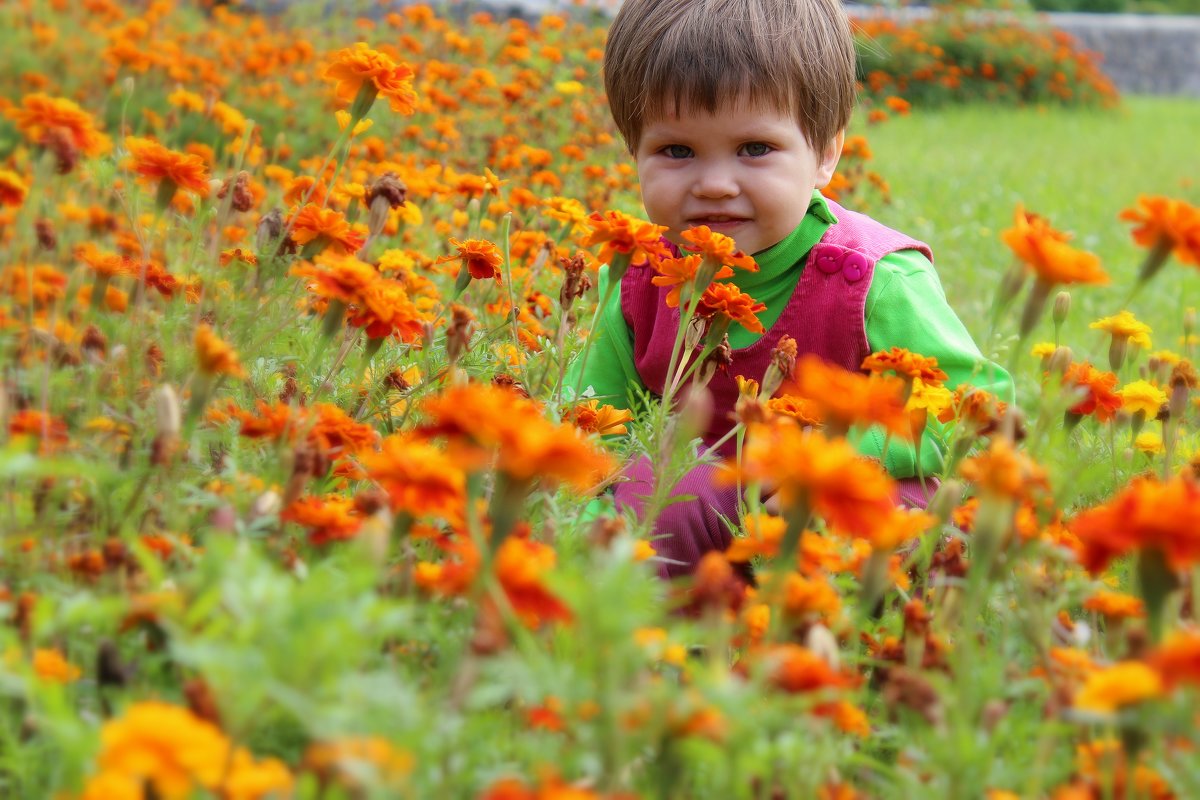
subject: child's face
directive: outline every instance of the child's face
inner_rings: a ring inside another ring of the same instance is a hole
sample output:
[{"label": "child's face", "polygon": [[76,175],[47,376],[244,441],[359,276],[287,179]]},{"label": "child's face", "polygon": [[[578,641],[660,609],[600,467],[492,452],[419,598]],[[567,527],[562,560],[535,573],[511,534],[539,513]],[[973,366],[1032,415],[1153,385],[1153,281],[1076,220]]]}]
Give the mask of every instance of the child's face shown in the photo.
[{"label": "child's face", "polygon": [[841,135],[815,152],[792,116],[775,111],[732,107],[714,114],[687,112],[645,124],[635,154],[643,202],[651,222],[669,227],[669,238],[678,243],[681,231],[703,225],[733,238],[740,250],[752,255],[777,243],[796,228],[806,214],[813,189],[826,185],[834,173],[841,151]]}]

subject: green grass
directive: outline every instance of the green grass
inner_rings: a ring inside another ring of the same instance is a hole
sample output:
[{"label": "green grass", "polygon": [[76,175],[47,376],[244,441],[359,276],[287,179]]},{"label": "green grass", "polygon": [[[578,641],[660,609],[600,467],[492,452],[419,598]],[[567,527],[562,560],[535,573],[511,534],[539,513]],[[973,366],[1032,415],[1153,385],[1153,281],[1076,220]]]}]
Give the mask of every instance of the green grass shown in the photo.
[{"label": "green grass", "polygon": [[[921,110],[867,130],[875,156],[874,167],[891,183],[892,204],[870,210],[873,216],[931,244],[949,300],[985,351],[1003,346],[1002,340],[987,341],[988,313],[998,281],[1012,260],[998,234],[1010,225],[1016,204],[1048,217],[1056,227],[1075,233],[1075,244],[1098,254],[1114,281],[1108,286],[1073,290],[1073,308],[1064,339],[1078,352],[1103,364],[1104,341],[1085,329],[1089,322],[1123,308],[1143,254],[1131,241],[1128,224],[1117,219],[1119,211],[1133,204],[1139,194],[1161,194],[1200,201],[1200,153],[1195,136],[1200,127],[1200,100],[1138,97],[1128,98],[1118,110],[1021,109],[974,107]],[[1200,271],[1172,262],[1127,308],[1155,329],[1154,347],[1179,350],[1183,307],[1200,304]],[[1050,339],[1052,328],[1047,318],[1031,338]],[[1014,322],[1001,326],[1006,334],[1016,329]]]}]

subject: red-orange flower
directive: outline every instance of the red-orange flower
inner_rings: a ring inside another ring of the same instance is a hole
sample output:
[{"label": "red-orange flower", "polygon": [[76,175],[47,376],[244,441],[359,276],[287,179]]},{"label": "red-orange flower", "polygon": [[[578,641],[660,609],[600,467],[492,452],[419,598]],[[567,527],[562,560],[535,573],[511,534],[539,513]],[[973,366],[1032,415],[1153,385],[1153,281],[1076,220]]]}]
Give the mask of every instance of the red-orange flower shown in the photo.
[{"label": "red-orange flower", "polygon": [[633,218],[621,212],[609,210],[603,213],[595,212],[586,219],[591,230],[582,243],[583,247],[602,246],[597,256],[599,261],[611,264],[618,253],[626,257],[631,266],[644,266],[650,261],[668,257],[669,251],[661,237],[667,231],[666,227]]},{"label": "red-orange flower", "polygon": [[774,686],[790,693],[812,692],[828,688],[841,688],[853,685],[853,680],[835,670],[827,661],[815,653],[799,645],[793,644],[782,644],[764,650],[757,654],[758,659],[766,665],[768,678]]},{"label": "red-orange flower", "polygon": [[68,429],[64,421],[55,416],[32,409],[23,409],[12,414],[8,423],[8,430],[11,436],[31,436],[39,439],[42,452],[50,452],[69,441]]},{"label": "red-orange flower", "polygon": [[787,419],[753,425],[748,432],[740,470],[743,480],[760,482],[769,487],[776,487],[784,508],[807,505],[835,529],[850,535],[866,538],[889,521],[898,499],[896,486],[878,463],[861,457],[845,439],[831,439],[814,430],[805,431]]},{"label": "red-orange flower", "polygon": [[743,292],[734,284],[717,282],[709,285],[704,291],[696,310],[697,315],[704,317],[719,316],[740,324],[749,331],[762,334],[765,330],[757,315],[766,309],[766,304],[757,301],[749,295]]},{"label": "red-orange flower", "polygon": [[439,257],[436,263],[460,261],[464,264],[471,277],[478,280],[494,279],[497,284],[501,284],[501,269],[503,262],[503,257],[497,245],[487,240],[470,239],[463,241],[451,238],[449,243],[457,249],[457,253]]},{"label": "red-orange flower", "polygon": [[30,141],[43,144],[47,137],[57,132],[65,133],[71,144],[86,156],[102,155],[111,145],[107,137],[97,130],[93,118],[73,101],[63,98],[55,98],[40,92],[24,96],[20,106],[10,111],[9,115]]},{"label": "red-orange flower", "polygon": [[537,404],[509,390],[489,385],[470,384],[452,388],[427,400],[421,407],[428,419],[419,429],[426,435],[450,437],[452,454],[464,459],[469,468],[481,464],[490,453],[496,453],[498,470],[521,482],[540,477],[567,482],[580,488],[589,486],[611,467],[611,459],[591,444],[569,423],[555,424],[545,418]]},{"label": "red-orange flower", "polygon": [[1024,453],[1016,449],[1008,439],[997,437],[992,440],[987,451],[964,461],[959,469],[963,478],[976,484],[983,493],[1010,499],[1017,499],[1028,496],[1031,491],[1048,487],[1047,477],[1044,469]]},{"label": "red-orange flower", "polygon": [[1135,242],[1142,247],[1153,249],[1169,250],[1180,262],[1200,266],[1200,209],[1181,200],[1158,196],[1139,195],[1136,206],[1122,210],[1118,218],[1135,223],[1131,233]]},{"label": "red-orange flower", "polygon": [[411,67],[404,63],[397,64],[385,54],[371,48],[365,42],[357,42],[351,47],[339,50],[332,54],[331,61],[321,76],[336,83],[336,96],[346,104],[355,101],[363,87],[367,84],[372,102],[375,96],[385,97],[394,112],[409,115],[415,110],[416,98],[412,85],[414,73]]},{"label": "red-orange flower", "polygon": [[322,546],[334,541],[339,541],[353,538],[361,527],[362,519],[358,514],[353,499],[337,495],[329,495],[322,498],[310,496],[303,497],[297,500],[281,512],[280,516],[282,520],[294,522],[309,529],[308,541],[315,546]]},{"label": "red-orange flower", "polygon": [[1114,373],[1097,370],[1088,362],[1072,362],[1064,378],[1064,386],[1074,387],[1087,392],[1082,400],[1069,409],[1070,413],[1081,416],[1094,415],[1097,421],[1108,422],[1122,406],[1123,402],[1121,396],[1115,392],[1117,377]]},{"label": "red-orange flower", "polygon": [[292,274],[309,279],[308,290],[317,297],[349,304],[359,303],[372,285],[381,279],[378,272],[372,265],[347,255],[320,259],[315,263],[301,263],[293,268]]},{"label": "red-orange flower", "polygon": [[680,236],[686,244],[686,249],[725,267],[733,267],[749,271],[758,271],[758,266],[752,257],[737,249],[734,239],[723,234],[714,232],[707,226],[700,225],[683,231]]},{"label": "red-orange flower", "polygon": [[1070,235],[1053,229],[1043,217],[1025,211],[1019,204],[1015,213],[1015,226],[1002,233],[1001,238],[1013,251],[1016,256],[1033,270],[1041,281],[1047,284],[1069,284],[1073,283],[1104,284],[1110,280],[1101,267],[1099,258],[1093,254],[1076,249],[1067,244]]},{"label": "red-orange flower", "polygon": [[130,156],[126,165],[140,176],[151,181],[166,181],[178,188],[194,192],[205,197],[209,190],[207,165],[200,156],[171,150],[154,140],[140,137],[128,136],[124,142]]},{"label": "red-orange flower", "polygon": [[366,335],[369,339],[380,339],[391,335],[406,343],[415,343],[423,337],[425,324],[432,321],[428,315],[420,311],[410,298],[402,282],[380,278],[364,287],[348,319],[349,324],[364,328]]},{"label": "red-orange flower", "polygon": [[[665,258],[657,262],[653,267],[659,274],[652,277],[651,282],[657,286],[671,287],[665,301],[669,307],[679,307],[681,300],[681,292],[684,287],[694,284],[702,259],[700,255],[689,255],[679,258]],[[732,269],[723,266],[713,277],[717,280],[733,276]]]},{"label": "red-orange flower", "polygon": [[556,554],[553,548],[525,537],[513,535],[506,538],[496,553],[494,564],[494,571],[514,611],[524,623],[532,627],[547,621],[560,621],[569,622],[572,618],[571,610],[545,586],[544,575],[556,564]]},{"label": "red-orange flower", "polygon": [[23,203],[28,192],[28,187],[20,175],[10,170],[0,168],[0,206],[9,206],[14,207],[19,206]]},{"label": "red-orange flower", "polygon": [[938,367],[937,359],[916,354],[904,348],[894,347],[889,350],[876,352],[870,355],[861,365],[862,369],[878,374],[889,371],[910,380],[918,378],[927,384],[947,380],[947,374]]},{"label": "red-orange flower", "polygon": [[327,247],[342,255],[352,255],[362,248],[366,240],[366,227],[360,224],[351,225],[340,212],[310,203],[298,210],[290,221],[291,237],[296,243],[303,246],[313,243],[316,250],[321,250]]},{"label": "red-orange flower", "polygon": [[870,376],[847,370],[825,361],[816,355],[809,354],[798,359],[790,383],[784,383],[783,393],[792,394],[811,402],[814,411],[827,427],[835,427],[846,430],[857,425],[881,425],[895,436],[912,439],[912,427],[905,407],[903,382],[898,378],[887,376]]},{"label": "red-orange flower", "polygon": [[427,515],[456,519],[462,516],[466,504],[465,477],[462,469],[440,449],[428,442],[400,435],[385,437],[378,453],[364,453],[360,459],[370,479],[380,485],[388,495],[393,511],[407,513],[415,517]]},{"label": "red-orange flower", "polygon": [[1185,683],[1193,685],[1200,685],[1200,632],[1193,630],[1176,632],[1169,636],[1165,642],[1148,656],[1146,660],[1162,677],[1164,684],[1169,688]]},{"label": "red-orange flower", "polygon": [[1067,524],[1082,545],[1081,562],[1093,575],[1102,571],[1112,559],[1134,550],[1156,548],[1162,551],[1174,569],[1183,569],[1200,562],[1200,484],[1182,476],[1177,476],[1166,482],[1147,477],[1136,478],[1109,501],[1080,513]]}]

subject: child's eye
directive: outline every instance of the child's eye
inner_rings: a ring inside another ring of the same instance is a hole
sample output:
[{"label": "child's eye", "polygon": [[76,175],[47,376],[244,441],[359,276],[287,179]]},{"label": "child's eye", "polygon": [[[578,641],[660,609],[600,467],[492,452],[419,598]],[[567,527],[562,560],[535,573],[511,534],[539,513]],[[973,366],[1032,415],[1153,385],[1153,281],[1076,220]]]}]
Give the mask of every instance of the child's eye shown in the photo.
[{"label": "child's eye", "polygon": [[693,154],[692,149],[683,145],[674,144],[663,147],[661,152],[671,159],[683,159],[690,158]]},{"label": "child's eye", "polygon": [[766,155],[774,149],[771,146],[761,142],[751,142],[743,146],[742,150],[744,155],[751,157],[758,157]]}]

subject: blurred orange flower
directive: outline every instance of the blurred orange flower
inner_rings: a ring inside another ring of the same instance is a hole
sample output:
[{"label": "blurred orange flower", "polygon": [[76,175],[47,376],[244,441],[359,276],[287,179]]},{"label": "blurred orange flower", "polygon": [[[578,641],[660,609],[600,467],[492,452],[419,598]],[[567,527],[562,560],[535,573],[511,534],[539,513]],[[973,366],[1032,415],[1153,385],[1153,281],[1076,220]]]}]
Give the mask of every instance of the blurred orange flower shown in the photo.
[{"label": "blurred orange flower", "polygon": [[1200,686],[1200,632],[1194,629],[1176,632],[1168,636],[1165,642],[1157,648],[1147,657],[1147,661],[1161,676],[1166,686],[1172,688],[1182,683]]},{"label": "blurred orange flower", "polygon": [[[846,440],[828,438],[818,431],[801,429],[788,419],[752,425],[747,435],[740,472],[743,481],[759,481],[769,487],[776,487],[784,508],[790,508],[805,504],[839,532],[865,538],[890,519],[897,501],[896,486],[878,463],[861,457]],[[788,453],[787,458],[780,458],[779,453]]]},{"label": "blurred orange flower", "polygon": [[812,692],[828,688],[842,688],[854,685],[853,679],[836,671],[827,661],[815,653],[799,645],[789,643],[766,648],[755,654],[755,659],[766,666],[768,679],[776,687],[790,693]]},{"label": "blurred orange flower", "polygon": [[58,649],[35,649],[33,657],[33,668],[38,677],[49,682],[64,684],[73,682],[79,679],[82,674],[80,668],[69,662]]},{"label": "blurred orange flower", "polygon": [[327,300],[335,300],[347,304],[360,303],[370,286],[382,278],[373,266],[350,255],[335,255],[320,259],[313,263],[302,262],[292,268],[292,275],[309,279],[308,289],[312,294]]},{"label": "blurred orange flower", "polygon": [[353,46],[339,50],[332,54],[330,63],[323,71],[322,77],[335,82],[335,91],[338,99],[345,103],[355,102],[365,85],[371,100],[364,103],[363,114],[377,96],[382,96],[395,112],[407,115],[415,110],[416,96],[412,86],[414,72],[407,63],[397,64],[385,54],[371,48],[365,42],[356,42]]},{"label": "blurred orange flower", "polygon": [[1184,569],[1200,562],[1200,484],[1181,475],[1166,481],[1148,477],[1137,477],[1107,502],[1081,512],[1068,522],[1068,528],[1082,544],[1081,564],[1093,574],[1099,574],[1112,559],[1138,549],[1155,548],[1162,550],[1173,569]]},{"label": "blurred orange flower", "polygon": [[1010,499],[1018,499],[1026,497],[1035,490],[1048,488],[1048,478],[1044,469],[1023,452],[1019,450],[1006,438],[994,437],[986,451],[963,461],[960,467],[960,473],[963,478],[976,484],[982,493]]},{"label": "blurred orange flower", "polygon": [[227,375],[237,378],[246,377],[236,351],[214,333],[210,326],[202,323],[197,327],[194,337],[194,346],[198,367],[201,373],[207,375]]},{"label": "blurred orange flower", "polygon": [[14,207],[19,206],[23,203],[28,192],[28,187],[20,175],[10,170],[0,168],[0,206],[7,206]]},{"label": "blurred orange flower", "polygon": [[64,132],[73,146],[87,156],[102,155],[112,146],[110,140],[96,128],[93,118],[77,104],[69,99],[52,97],[43,93],[34,93],[23,97],[20,106],[11,110],[8,114],[31,142],[43,144],[46,138],[56,132]]},{"label": "blurred orange flower", "polygon": [[707,226],[701,225],[682,231],[679,236],[685,243],[686,249],[712,261],[724,269],[732,267],[748,271],[758,271],[758,266],[752,257],[737,249],[734,239],[726,235],[714,232]]},{"label": "blurred orange flower", "polygon": [[167,182],[175,187],[206,196],[209,190],[207,166],[202,158],[196,155],[182,153],[168,149],[158,142],[147,138],[127,136],[124,143],[130,155],[126,165],[140,176],[151,181]]},{"label": "blurred orange flower", "polygon": [[324,497],[307,496],[299,498],[281,512],[279,519],[294,522],[309,529],[308,536],[309,543],[315,546],[323,546],[331,542],[345,540],[355,537],[363,521],[356,510],[353,499],[337,495],[328,495]]},{"label": "blurred orange flower", "polygon": [[465,509],[466,497],[464,472],[443,451],[428,442],[400,435],[392,435],[383,439],[380,452],[363,454],[360,459],[370,479],[380,485],[388,495],[393,511],[407,513],[415,517],[430,515],[453,519],[461,518]]},{"label": "blurred orange flower", "polygon": [[1015,213],[1015,226],[1002,233],[1001,238],[1013,251],[1016,256],[1033,270],[1041,281],[1049,285],[1078,283],[1093,284],[1104,284],[1110,280],[1101,267],[1099,259],[1095,255],[1074,248],[1067,244],[1069,235],[1052,228],[1045,218],[1025,211],[1019,204]]},{"label": "blurred orange flower", "polygon": [[1072,362],[1063,380],[1064,386],[1072,386],[1085,391],[1083,399],[1068,410],[1070,413],[1081,416],[1093,415],[1100,422],[1108,422],[1122,406],[1122,398],[1114,391],[1117,381],[1115,373],[1097,370],[1089,362]]},{"label": "blurred orange flower", "polygon": [[495,574],[516,614],[527,626],[534,627],[541,623],[551,621],[569,622],[573,616],[569,608],[544,585],[544,576],[556,564],[556,553],[553,548],[523,536],[514,535],[506,538],[495,555],[494,568]]},{"label": "blurred orange flower", "polygon": [[1172,254],[1182,263],[1200,266],[1200,209],[1181,200],[1158,195],[1139,195],[1136,205],[1120,211],[1119,218],[1135,223],[1131,233],[1135,242],[1143,247]]},{"label": "blurred orange flower", "polygon": [[890,376],[869,376],[847,370],[827,362],[814,354],[806,354],[797,361],[790,381],[784,384],[782,391],[796,395],[812,403],[815,412],[827,427],[844,430],[859,425],[880,425],[894,435],[907,439],[912,438],[912,428],[905,408],[903,380]]},{"label": "blurred orange flower", "polygon": [[1162,695],[1164,689],[1161,677],[1148,665],[1139,661],[1123,661],[1092,673],[1074,699],[1075,708],[1102,713],[1112,713],[1126,706],[1156,698]]},{"label": "blurred orange flower", "polygon": [[875,374],[891,371],[910,381],[918,378],[927,384],[944,381],[948,378],[946,373],[938,367],[937,359],[913,353],[906,349],[894,346],[891,350],[872,353],[862,364],[861,368]]}]

